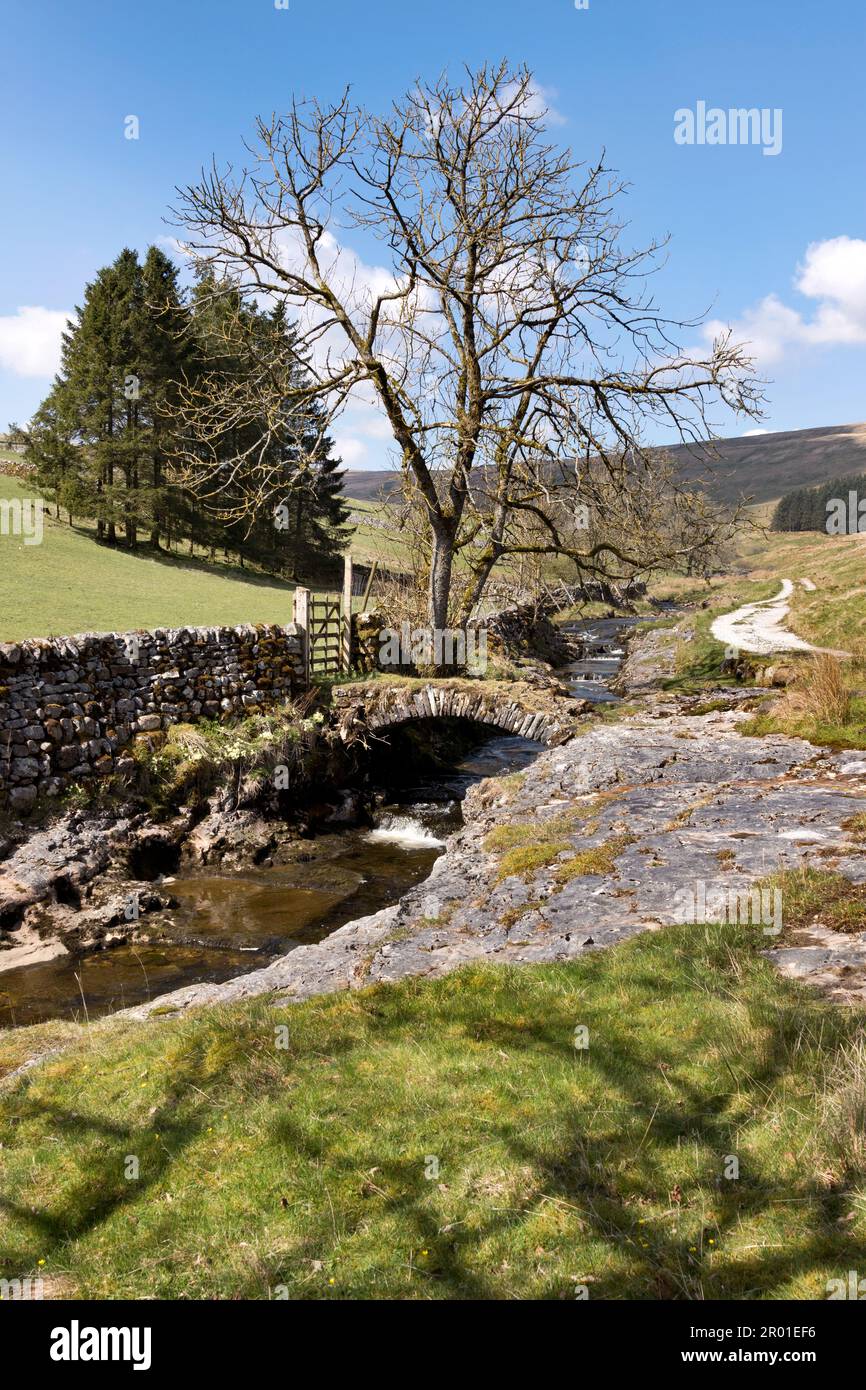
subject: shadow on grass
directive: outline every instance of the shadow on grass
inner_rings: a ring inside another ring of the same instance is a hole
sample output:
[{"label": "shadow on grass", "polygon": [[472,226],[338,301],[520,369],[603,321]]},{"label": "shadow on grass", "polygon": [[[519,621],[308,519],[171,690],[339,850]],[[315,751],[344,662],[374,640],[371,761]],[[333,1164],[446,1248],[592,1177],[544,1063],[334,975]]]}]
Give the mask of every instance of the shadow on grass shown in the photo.
[{"label": "shadow on grass", "polygon": [[[429,1267],[419,1272],[434,1298],[494,1299],[506,1296],[499,1271],[479,1271],[477,1252],[551,1202],[578,1214],[583,1236],[605,1244],[624,1257],[613,1271],[602,1262],[590,1288],[593,1299],[741,1299],[781,1297],[793,1279],[826,1267],[835,1274],[865,1265],[866,1243],[846,1224],[857,1210],[856,1173],[829,1180],[773,1153],[773,1163],[761,1159],[745,1130],[791,1079],[805,1021],[801,1005],[769,1009],[762,999],[748,1003],[748,1021],[761,1038],[753,1053],[737,1053],[734,1039],[724,1065],[729,1080],[691,1081],[681,1074],[687,1060],[680,1040],[642,1056],[634,1022],[605,1016],[603,1041],[584,1060],[576,1060],[572,1040],[559,1021],[516,1024],[507,1018],[481,1019],[455,1005],[448,1021],[461,1024],[465,1038],[524,1057],[591,1067],[611,1122],[588,1124],[590,1107],[564,1123],[565,1135],[549,1150],[509,1123],[485,1116],[484,1139],[499,1143],[511,1162],[535,1173],[534,1194],[523,1202],[491,1202],[485,1212],[477,1203],[468,1221],[442,1226],[430,1204],[431,1191],[417,1159],[376,1158],[376,1185],[382,1189],[380,1210],[412,1229],[407,1245],[436,1251]],[[357,1156],[344,1157],[326,1135],[314,1139],[285,1114],[276,1123],[273,1138],[293,1156],[349,1180],[358,1176]],[[852,1030],[840,1015],[823,1020],[825,1063],[851,1042]],[[574,1288],[557,1274],[536,1297],[560,1299],[574,1297]],[[741,1243],[744,1222],[759,1229],[755,1244],[728,1255],[729,1241]],[[341,1297],[369,1298],[369,1286],[348,1276]],[[727,1156],[737,1155],[742,1166],[737,1180],[723,1177]],[[639,1219],[649,1204],[669,1209],[649,1223]],[[797,1228],[788,1239],[784,1210],[798,1211]],[[626,1132],[616,1116],[641,1117],[636,1130]],[[699,1214],[706,1195],[714,1214],[705,1226]],[[380,1020],[383,1044],[393,1024]],[[697,1170],[686,1153],[702,1154]],[[671,1170],[681,1175],[671,1192]]]},{"label": "shadow on grass", "polygon": [[[154,563],[171,570],[194,572],[216,578],[230,580],[287,593],[292,592],[297,585],[309,582],[299,578],[285,578],[230,564],[210,561],[200,556],[173,553],[141,544],[133,549],[126,548],[123,544],[113,545],[100,541],[87,529],[76,526],[72,530],[84,539],[90,540],[97,549],[113,554],[122,555],[131,560]],[[310,587],[321,587],[319,581],[310,580]],[[337,587],[335,579],[330,587]]]},{"label": "shadow on grass", "polygon": [[[213,1292],[255,1297],[284,1282],[294,1297],[496,1299],[515,1295],[500,1254],[513,1238],[525,1297],[573,1299],[575,1278],[593,1273],[592,1299],[781,1298],[798,1275],[865,1267],[866,1242],[848,1227],[862,1175],[837,1162],[834,1173],[810,1172],[807,1160],[758,1143],[782,1101],[819,1117],[820,1072],[860,1035],[859,1024],[775,979],[766,965],[732,960],[728,936],[689,954],[687,932],[673,955],[659,937],[628,944],[629,971],[617,977],[600,955],[571,966],[463,972],[443,981],[376,987],[358,998],[351,1027],[339,1024],[340,1000],[300,1006],[314,1031],[297,1024],[292,1050],[277,1059],[263,1049],[276,1015],[267,1011],[188,1021],[184,1049],[173,1049],[169,1087],[147,1124],[127,1127],[38,1100],[26,1091],[15,1100],[20,1123],[39,1118],[50,1132],[95,1140],[92,1167],[56,1209],[2,1199],[2,1208],[32,1232],[27,1255],[4,1250],[2,1260],[25,1265],[80,1238],[161,1181],[208,1122],[188,1094],[227,1086],[237,1062],[259,1047],[268,1071],[243,1075],[242,1097],[266,1102],[245,1121],[245,1133],[255,1136],[255,1164],[300,1177],[294,1194],[307,1214],[288,1253],[275,1253],[247,1272],[215,1271]],[[549,1203],[569,1216],[560,1256],[581,1233],[573,1264],[544,1275],[544,1251],[533,1254],[532,1224]],[[425,1052],[434,1089],[401,1095],[376,1066],[393,1067],[408,1040]],[[339,1259],[353,1238],[360,1238],[364,1272],[352,1272],[352,1257],[342,1259],[339,1288],[329,1290],[309,1277],[310,1260]],[[194,1240],[167,1217],[140,1234],[147,1253],[172,1241],[177,1264]],[[442,1200],[424,1172],[424,1145],[438,1148],[448,1182],[468,1180],[466,1196]],[[486,1171],[479,1156],[492,1144],[511,1173],[530,1172],[528,1186],[495,1191],[499,1168]],[[574,1051],[572,1012],[576,1002],[592,1034],[588,1053]],[[144,1155],[140,1183],[124,1182],[120,1149]],[[285,1081],[316,1088],[314,1108],[286,1101]],[[694,999],[669,1028],[653,1029],[670,999],[681,1005],[688,994]],[[726,1156],[740,1159],[739,1179],[723,1178]],[[614,1258],[587,1257],[588,1246],[605,1248]],[[743,1226],[755,1227],[754,1244],[744,1244]],[[115,1146],[113,1154],[98,1153],[101,1137]]]},{"label": "shadow on grass", "polygon": [[[52,1210],[50,1199],[41,1206],[15,1201],[0,1191],[0,1211],[29,1229],[34,1245],[27,1251],[10,1245],[0,1246],[0,1273],[35,1269],[38,1263],[96,1229],[118,1209],[136,1202],[162,1179],[187,1147],[198,1138],[207,1120],[194,1114],[181,1118],[178,1113],[179,1104],[200,1078],[198,1066],[177,1069],[161,1105],[149,1115],[146,1124],[128,1126],[41,1100],[26,1090],[12,1099],[18,1125],[34,1121],[48,1122],[53,1132],[81,1141],[105,1139],[112,1143],[111,1151],[98,1154],[92,1144],[86,1155],[88,1168],[77,1183],[63,1188],[62,1201]],[[140,1177],[127,1180],[124,1166],[129,1155],[139,1159]]]},{"label": "shadow on grass", "polygon": [[[861,1267],[866,1259],[866,1242],[839,1227],[852,1211],[852,1193],[841,1185],[822,1185],[806,1173],[792,1183],[765,1169],[743,1144],[744,1117],[739,1102],[746,1082],[755,1098],[768,1097],[790,1068],[790,1051],[776,1047],[762,1066],[750,1068],[748,1075],[732,1076],[731,1089],[712,1095],[667,1072],[668,1101],[658,1100],[657,1063],[635,1068],[633,1042],[627,1036],[615,1041],[607,1032],[602,1057],[594,1056],[593,1065],[603,1073],[608,1091],[623,1106],[648,1119],[632,1161],[640,1150],[639,1172],[611,1183],[611,1153],[618,1153],[628,1170],[632,1165],[615,1127],[590,1138],[576,1125],[569,1143],[552,1158],[519,1140],[512,1144],[518,1157],[546,1175],[545,1192],[580,1208],[586,1231],[629,1252],[630,1272],[601,1272],[590,1287],[593,1299],[675,1299],[774,1297],[797,1274],[810,1272],[830,1257],[842,1268]],[[742,1254],[714,1268],[713,1263],[737,1228],[791,1202],[808,1210],[808,1235],[777,1251],[762,1244],[751,1259]],[[698,1236],[673,1234],[689,1215],[690,1190],[711,1189],[717,1216]],[[669,1195],[669,1159],[681,1156],[685,1144],[707,1152],[701,1171],[683,1177],[681,1195]],[[652,1224],[638,1224],[642,1201],[667,1197],[671,1203],[668,1215]],[[728,1181],[722,1176],[728,1155],[737,1155],[741,1163],[740,1178]]]}]

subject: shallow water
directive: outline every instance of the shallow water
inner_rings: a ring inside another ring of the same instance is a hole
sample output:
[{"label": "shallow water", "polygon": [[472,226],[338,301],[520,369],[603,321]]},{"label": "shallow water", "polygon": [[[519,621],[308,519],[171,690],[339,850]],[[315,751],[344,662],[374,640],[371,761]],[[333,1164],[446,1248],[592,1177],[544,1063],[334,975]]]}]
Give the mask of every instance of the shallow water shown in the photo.
[{"label": "shallow water", "polygon": [[618,703],[620,698],[609,689],[607,683],[617,675],[625,654],[622,644],[635,626],[655,619],[633,616],[584,620],[563,624],[563,631],[583,642],[585,655],[581,660],[570,663],[558,673],[576,697],[599,703]]},{"label": "shallow water", "polygon": [[461,802],[471,784],[483,778],[524,768],[542,750],[540,745],[521,738],[498,735],[486,740],[450,770],[416,779],[411,784],[389,791],[377,808],[374,827],[323,835],[309,842],[309,857],[292,864],[228,874],[205,872],[180,874],[157,881],[179,902],[177,908],[145,918],[141,927],[169,938],[157,944],[123,944],[78,956],[68,955],[0,974],[0,1027],[28,1024],[55,1017],[93,1018],[198,981],[221,981],[257,967],[300,944],[320,940],[343,924],[395,902],[409,888],[427,877],[448,835],[461,825]]}]

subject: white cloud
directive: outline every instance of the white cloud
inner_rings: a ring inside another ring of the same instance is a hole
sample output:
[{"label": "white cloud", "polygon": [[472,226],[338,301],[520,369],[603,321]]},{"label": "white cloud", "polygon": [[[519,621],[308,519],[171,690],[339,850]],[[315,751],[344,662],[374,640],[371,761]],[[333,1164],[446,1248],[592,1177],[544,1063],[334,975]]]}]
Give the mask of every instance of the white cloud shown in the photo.
[{"label": "white cloud", "polygon": [[385,415],[377,412],[376,407],[366,407],[358,411],[357,426],[360,431],[369,438],[379,441],[385,441],[393,443],[393,432],[389,421]]},{"label": "white cloud", "polygon": [[13,314],[0,317],[0,367],[22,377],[52,377],[60,367],[61,336],[70,317],[68,312],[51,310],[36,306],[22,306]]},{"label": "white cloud", "polygon": [[706,325],[704,331],[707,342],[730,326],[736,339],[748,343],[751,354],[761,365],[776,362],[793,348],[866,344],[866,240],[842,236],[810,244],[793,280],[794,288],[803,296],[814,301],[811,311],[804,312],[786,304],[775,294],[768,295],[730,325],[717,319]]},{"label": "white cloud", "polygon": [[347,467],[370,469],[394,467],[398,464],[398,455],[389,421],[375,401],[369,383],[365,383],[356,390],[340,417],[341,428],[335,437],[335,450]]},{"label": "white cloud", "polygon": [[[316,250],[324,277],[343,301],[356,311],[370,308],[380,294],[392,293],[400,283],[394,273],[386,267],[368,264],[351,248],[339,241],[328,229],[321,236]],[[274,249],[284,267],[291,272],[304,275],[308,267],[306,250],[300,233],[294,229],[278,232],[274,238]]]},{"label": "white cloud", "polygon": [[815,320],[809,327],[812,341],[833,343],[866,341],[866,240],[844,236],[812,245],[808,249],[804,265],[799,268],[797,286],[802,294],[821,301]]},{"label": "white cloud", "polygon": [[367,454],[367,447],[363,441],[351,436],[337,435],[334,441],[335,448],[334,452],[342,461],[344,465],[354,467],[365,461]]},{"label": "white cloud", "polygon": [[[518,110],[518,115],[533,116],[543,116],[549,125],[565,125],[568,119],[555,107],[554,102],[557,95],[556,89],[545,87],[532,81],[529,86],[525,97]],[[518,84],[514,82],[505,88],[503,94],[505,102],[512,100],[516,93]]]},{"label": "white cloud", "polygon": [[747,438],[750,437],[754,437],[768,434],[772,432],[761,428],[745,431],[741,437]]}]

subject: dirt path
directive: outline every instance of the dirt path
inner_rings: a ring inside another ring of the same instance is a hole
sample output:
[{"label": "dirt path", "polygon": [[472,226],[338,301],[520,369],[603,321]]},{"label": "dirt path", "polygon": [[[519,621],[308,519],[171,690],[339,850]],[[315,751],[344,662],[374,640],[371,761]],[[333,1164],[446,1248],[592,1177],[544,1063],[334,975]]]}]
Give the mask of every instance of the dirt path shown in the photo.
[{"label": "dirt path", "polygon": [[[717,641],[743,652],[762,655],[788,651],[815,652],[829,652],[838,657],[846,657],[850,653],[817,647],[789,631],[784,624],[789,611],[789,599],[794,590],[792,580],[784,579],[778,594],[771,598],[747,604],[716,619],[711,626],[711,632]],[[806,587],[815,588],[811,581],[799,581]]]}]

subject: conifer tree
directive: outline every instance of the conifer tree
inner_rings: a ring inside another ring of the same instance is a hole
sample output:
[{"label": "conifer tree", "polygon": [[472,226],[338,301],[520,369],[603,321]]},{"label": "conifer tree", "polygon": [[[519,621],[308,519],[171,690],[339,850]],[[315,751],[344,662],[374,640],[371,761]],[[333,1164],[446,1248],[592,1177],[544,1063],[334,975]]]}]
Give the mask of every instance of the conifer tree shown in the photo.
[{"label": "conifer tree", "polygon": [[[83,302],[63,338],[61,370],[25,435],[42,489],[73,517],[95,519],[98,538],[115,545],[120,524],[126,545],[134,548],[144,527],[154,547],[182,541],[229,554],[276,573],[313,575],[332,565],[343,543],[342,529],[347,513],[340,496],[343,474],[322,427],[322,408],[304,392],[305,368],[297,350],[297,334],[280,305],[273,313],[244,298],[232,284],[201,276],[190,295],[181,292],[176,265],[158,248],[149,248],[142,266],[136,252],[126,249],[86,287]],[[244,391],[270,370],[278,362],[286,388],[280,406],[266,422],[256,413],[231,413],[207,441],[196,445],[203,466],[215,475],[214,495],[202,499],[180,477],[174,463],[187,450],[180,404],[185,397],[224,388]],[[251,470],[268,479],[259,513],[239,520],[234,509]]]},{"label": "conifer tree", "polygon": [[174,428],[174,413],[181,382],[195,374],[198,355],[191,329],[191,316],[180,291],[177,267],[163,251],[153,245],[147,252],[142,272],[143,312],[138,361],[140,366],[142,403],[147,427],[142,453],[147,458],[148,478],[144,505],[150,519],[150,544],[157,549],[172,505],[171,491],[166,484],[167,462],[171,454]]}]

